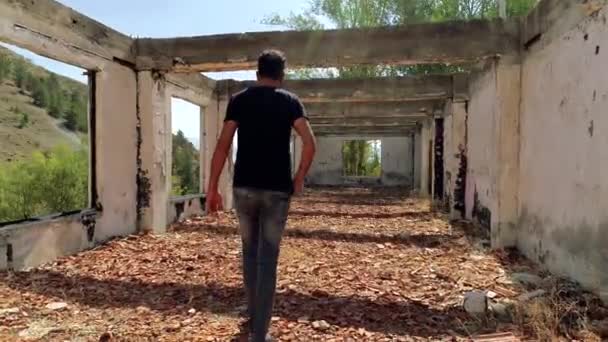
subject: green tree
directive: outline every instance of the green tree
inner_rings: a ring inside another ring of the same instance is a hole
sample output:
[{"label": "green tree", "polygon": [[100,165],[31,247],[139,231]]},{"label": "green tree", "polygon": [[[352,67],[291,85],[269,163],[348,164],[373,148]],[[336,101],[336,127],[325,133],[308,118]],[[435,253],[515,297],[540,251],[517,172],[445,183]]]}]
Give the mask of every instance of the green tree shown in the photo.
[{"label": "green tree", "polygon": [[[331,28],[356,28],[386,26],[434,21],[459,20],[465,20],[496,17],[498,13],[497,8],[497,0],[380,0],[373,1],[362,0],[312,0],[309,7],[302,12],[284,17],[274,14],[266,18],[263,22],[267,24],[285,27],[296,30],[325,29],[323,22],[329,22]],[[440,65],[417,65],[396,67],[379,66],[339,68],[337,74],[325,71],[303,71],[291,72],[290,78],[331,77],[367,77],[390,76],[409,74],[421,74],[461,71],[461,67]],[[509,16],[525,15],[539,0],[510,0],[507,4],[507,11]]]},{"label": "green tree", "polygon": [[35,105],[41,108],[48,108],[50,101],[50,97],[47,84],[44,79],[38,78],[32,78],[32,95]]},{"label": "green tree", "polygon": [[72,131],[81,131],[86,132],[87,128],[86,115],[86,108],[83,108],[82,100],[79,95],[75,90],[71,95],[69,100],[70,104],[65,114],[65,124],[66,128]]},{"label": "green tree", "polygon": [[44,198],[44,204],[50,212],[61,212],[70,211],[87,207],[88,193],[88,154],[86,150],[82,149],[77,151],[73,151],[69,148],[65,146],[58,146],[53,150],[51,155],[45,161],[45,170],[40,172],[46,176],[47,182],[43,188],[46,194]]},{"label": "green tree", "polygon": [[4,55],[0,55],[0,83],[8,79],[11,73],[12,69],[12,61],[8,56]]},{"label": "green tree", "polygon": [[31,93],[33,93],[37,86],[42,82],[44,82],[44,79],[36,76],[32,74],[28,69],[25,74],[25,79],[23,83],[23,89]]},{"label": "green tree", "polygon": [[24,61],[18,59],[14,61],[14,65],[13,69],[15,85],[23,91],[25,91],[25,88],[28,76],[29,76],[29,72],[26,65]]},{"label": "green tree", "polygon": [[19,129],[22,129],[28,126],[29,122],[29,114],[25,112],[24,112],[22,113],[21,114],[21,118],[20,122],[18,126]]},{"label": "green tree", "polygon": [[343,166],[344,174],[348,176],[380,176],[381,171],[380,152],[379,141],[351,140],[344,143],[342,152],[343,160]]},{"label": "green tree", "polygon": [[173,181],[173,189],[182,191],[178,195],[183,195],[191,193],[196,193],[200,192],[199,185],[199,152],[191,142],[185,137],[184,133],[180,130],[173,137],[172,156],[173,164],[172,171],[174,176]]},{"label": "green tree", "polygon": [[59,81],[56,75],[51,73],[46,82],[49,92],[49,100],[48,113],[53,117],[57,118],[61,118],[65,116],[71,107],[70,95],[63,90]]},{"label": "green tree", "polygon": [[34,153],[30,159],[0,165],[0,222],[24,219],[53,213],[71,211],[87,207],[88,195],[88,154],[86,149],[74,151],[65,146],[58,146],[46,153],[40,152]]},{"label": "green tree", "polygon": [[86,133],[88,130],[88,113],[87,102],[88,98],[77,91],[73,91],[70,95],[70,108],[75,114],[75,122],[76,124],[75,129],[80,132]]},{"label": "green tree", "polygon": [[66,112],[65,117],[65,128],[66,128],[71,131],[76,131],[77,125],[77,119],[78,121],[77,114],[72,107]]}]

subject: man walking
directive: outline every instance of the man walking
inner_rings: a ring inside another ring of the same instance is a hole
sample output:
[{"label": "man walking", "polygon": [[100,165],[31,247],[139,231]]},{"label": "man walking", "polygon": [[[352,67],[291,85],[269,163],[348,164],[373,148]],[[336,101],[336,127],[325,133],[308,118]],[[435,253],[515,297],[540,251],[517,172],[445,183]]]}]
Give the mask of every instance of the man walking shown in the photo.
[{"label": "man walking", "polygon": [[[268,334],[276,287],[276,277],[280,243],[287,218],[291,196],[302,192],[305,178],[315,154],[315,140],[302,104],[296,96],[281,88],[285,75],[286,59],[281,51],[269,50],[262,53],[258,61],[257,84],[234,95],[229,102],[223,128],[212,160],[207,197],[207,213],[213,213],[222,209],[222,198],[218,191],[219,178],[230,149],[235,132],[238,128],[238,146],[233,183],[235,204],[242,241],[244,282],[247,295],[249,319],[249,329],[251,342],[272,341]],[[290,149],[290,142],[293,127],[303,142],[303,150],[298,170],[292,180]]]}]

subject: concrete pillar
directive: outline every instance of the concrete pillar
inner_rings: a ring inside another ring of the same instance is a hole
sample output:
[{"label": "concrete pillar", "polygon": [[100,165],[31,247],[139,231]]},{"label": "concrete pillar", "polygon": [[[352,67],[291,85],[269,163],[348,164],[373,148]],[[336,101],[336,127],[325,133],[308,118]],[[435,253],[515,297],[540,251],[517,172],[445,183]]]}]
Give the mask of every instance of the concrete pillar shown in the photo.
[{"label": "concrete pillar", "polygon": [[467,118],[466,103],[462,102],[453,102],[449,101],[446,105],[446,113],[449,113],[445,121],[444,159],[445,163],[445,175],[444,180],[446,197],[448,201],[451,219],[460,219],[464,218],[464,196],[461,177],[466,177],[465,159],[466,159],[466,122]]},{"label": "concrete pillar", "polygon": [[[215,97],[205,109],[203,124],[203,133],[205,161],[205,172],[209,174],[212,159],[223,124],[229,99],[225,97]],[[230,210],[233,206],[232,182],[233,174],[233,170],[232,151],[230,151],[220,178],[219,185],[219,190],[223,197],[224,201],[224,210]],[[207,178],[204,184],[204,192],[207,193],[208,182]]]},{"label": "concrete pillar", "polygon": [[204,194],[206,191],[207,176],[208,172],[206,168],[207,162],[206,163],[207,153],[205,148],[207,143],[205,140],[205,116],[206,108],[200,106],[199,144],[199,191]]},{"label": "concrete pillar", "polygon": [[496,154],[497,162],[496,178],[495,182],[497,194],[497,212],[492,214],[492,225],[491,234],[493,247],[498,248],[515,246],[517,242],[518,198],[519,170],[519,152],[520,134],[519,129],[521,88],[521,65],[512,63],[508,61],[500,61],[496,67],[496,89],[497,93],[495,135],[498,141]]},{"label": "concrete pillar", "polygon": [[432,172],[431,170],[432,154],[431,156],[432,148],[432,140],[431,136],[432,132],[432,126],[431,119],[423,120],[420,136],[420,147],[421,153],[420,164],[420,195],[423,197],[430,197],[430,186]]},{"label": "concrete pillar", "polygon": [[413,142],[414,148],[414,161],[413,165],[414,171],[414,183],[413,188],[420,190],[421,188],[421,173],[422,169],[421,165],[422,145],[421,132],[421,128],[417,128],[415,132],[413,137],[414,143]]},{"label": "concrete pillar", "polygon": [[497,4],[498,8],[499,17],[503,19],[506,19],[507,15],[507,7],[506,0],[497,0]]},{"label": "concrete pillar", "polygon": [[93,205],[104,209],[100,213],[95,225],[94,238],[95,242],[105,241],[114,237],[132,234],[137,231],[138,212],[137,208],[139,202],[137,178],[138,172],[138,144],[137,81],[136,74],[130,69],[114,63],[109,63],[100,71],[95,73],[95,130],[96,140],[90,146],[95,149],[95,180],[97,191],[97,201]]},{"label": "concrete pillar", "polygon": [[430,139],[429,143],[430,147],[429,173],[430,189],[430,196],[432,200],[434,200],[435,186],[435,140],[436,132],[435,119],[431,117],[430,122]]},{"label": "concrete pillar", "polygon": [[140,218],[139,227],[140,231],[150,231],[156,233],[165,233],[167,225],[167,205],[169,200],[171,188],[171,147],[172,143],[171,124],[171,99],[169,94],[166,90],[166,83],[164,77],[148,71],[138,73],[138,97],[140,113],[140,134],[141,143],[140,147],[141,167],[139,178],[140,182],[140,193],[147,197],[147,204],[140,208]]}]

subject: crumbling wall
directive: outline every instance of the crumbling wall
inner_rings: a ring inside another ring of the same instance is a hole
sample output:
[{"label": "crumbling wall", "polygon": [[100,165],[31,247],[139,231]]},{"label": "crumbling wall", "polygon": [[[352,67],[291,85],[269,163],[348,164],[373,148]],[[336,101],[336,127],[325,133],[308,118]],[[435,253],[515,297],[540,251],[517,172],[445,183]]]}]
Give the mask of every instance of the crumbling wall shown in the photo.
[{"label": "crumbling wall", "polygon": [[521,66],[514,56],[506,56],[488,62],[484,70],[480,72],[472,83],[467,118],[467,150],[466,163],[468,167],[465,192],[466,218],[474,220],[487,230],[494,248],[515,247],[517,237],[516,226],[518,215],[517,211],[519,172],[519,124],[521,93]]},{"label": "crumbling wall", "polygon": [[[606,66],[608,51],[608,9],[604,8],[556,38],[546,34],[532,46],[525,57],[522,74],[523,98],[521,109],[521,122],[519,204],[520,218],[517,245],[529,257],[545,265],[553,272],[571,277],[608,300],[608,247],[608,114],[608,73]],[[559,26],[565,23],[555,23]]]},{"label": "crumbling wall", "polygon": [[382,176],[379,178],[371,178],[367,177],[359,179],[344,177],[343,171],[342,148],[345,141],[356,139],[367,139],[364,137],[317,137],[317,153],[307,179],[309,184],[318,185],[346,185],[356,183],[371,185],[402,186],[412,186],[414,181],[414,176],[412,146],[412,136],[409,137],[395,137],[381,138],[381,150]]},{"label": "crumbling wall", "polygon": [[37,266],[60,257],[73,254],[94,246],[93,236],[96,228],[94,216],[79,213],[54,219],[3,227],[0,231],[0,270],[9,268],[18,270]]},{"label": "crumbling wall", "polygon": [[457,102],[447,101],[445,112],[444,133],[444,160],[445,170],[444,174],[445,194],[445,201],[450,213],[450,217],[454,219],[463,218],[465,215],[465,201],[463,189],[466,189],[466,135],[467,105],[463,102]]},{"label": "crumbling wall", "polygon": [[381,184],[389,186],[413,186],[413,166],[414,168],[412,150],[413,139],[410,137],[395,137],[391,138],[385,138],[381,139],[381,147],[382,155],[381,159],[382,167],[382,171]]},{"label": "crumbling wall", "polygon": [[471,82],[470,98],[467,125],[468,139],[467,158],[468,156],[465,201],[467,219],[474,220],[489,230],[491,229],[492,213],[497,210],[496,177],[496,159],[497,141],[494,134],[494,126],[497,119],[497,94],[495,65],[491,64],[488,68],[481,73]]},{"label": "crumbling wall", "polygon": [[33,267],[46,262],[90,248],[113,237],[128,235],[137,232],[137,212],[136,207],[138,190],[137,181],[137,150],[138,146],[136,104],[136,75],[131,69],[115,63],[107,63],[101,71],[95,73],[95,127],[96,141],[90,145],[95,149],[96,164],[95,171],[97,201],[91,204],[92,209],[86,209],[81,212],[53,218],[42,218],[38,221],[17,224],[0,228],[0,269],[8,268],[19,269]]}]

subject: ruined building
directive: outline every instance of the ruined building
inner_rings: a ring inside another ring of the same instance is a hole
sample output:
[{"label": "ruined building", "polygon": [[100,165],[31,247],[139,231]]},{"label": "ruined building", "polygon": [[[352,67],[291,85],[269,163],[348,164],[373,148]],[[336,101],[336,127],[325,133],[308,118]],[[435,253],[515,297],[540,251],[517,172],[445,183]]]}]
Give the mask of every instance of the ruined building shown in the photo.
[{"label": "ruined building", "polygon": [[[203,185],[229,96],[245,86],[247,82],[213,81],[200,72],[252,69],[262,48],[278,48],[286,52],[291,68],[389,64],[474,63],[473,71],[459,74],[355,80],[324,80],[288,81],[286,87],[300,95],[305,103],[319,142],[319,154],[308,181],[317,184],[344,184],[351,181],[342,175],[340,149],[345,138],[374,138],[383,141],[381,184],[412,186],[421,194],[448,203],[452,217],[474,220],[489,230],[493,247],[515,247],[556,274],[568,276],[608,300],[608,114],[608,71],[606,67],[608,48],[608,11],[605,0],[543,0],[527,17],[502,20],[420,24],[388,28],[299,32],[270,32],[162,39],[133,39],[51,0],[0,0],[0,40],[88,70],[90,82],[90,117],[91,147],[90,208],[82,212],[0,227],[0,268],[23,269],[81,251],[118,236],[147,231],[162,234],[176,217],[200,212],[205,190],[198,195],[170,200],[171,140],[170,97],[181,98],[201,106],[201,181]],[[231,164],[222,175],[223,192],[229,196]],[[300,146],[296,138],[293,149],[296,163]]]}]

